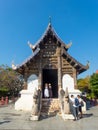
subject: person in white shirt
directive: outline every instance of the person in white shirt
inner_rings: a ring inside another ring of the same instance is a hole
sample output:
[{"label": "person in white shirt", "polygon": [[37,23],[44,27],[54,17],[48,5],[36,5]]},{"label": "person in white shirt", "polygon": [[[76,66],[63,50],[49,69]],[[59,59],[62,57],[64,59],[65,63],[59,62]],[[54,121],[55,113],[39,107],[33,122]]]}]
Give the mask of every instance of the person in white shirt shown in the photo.
[{"label": "person in white shirt", "polygon": [[48,84],[46,82],[44,92],[44,96],[45,98],[49,98],[49,93]]},{"label": "person in white shirt", "polygon": [[[71,111],[74,117],[74,121],[76,121],[77,120],[79,116],[78,115],[78,107],[79,103],[78,99],[73,96],[75,95],[71,95],[70,102]],[[77,103],[76,104],[76,102],[77,102]]]}]

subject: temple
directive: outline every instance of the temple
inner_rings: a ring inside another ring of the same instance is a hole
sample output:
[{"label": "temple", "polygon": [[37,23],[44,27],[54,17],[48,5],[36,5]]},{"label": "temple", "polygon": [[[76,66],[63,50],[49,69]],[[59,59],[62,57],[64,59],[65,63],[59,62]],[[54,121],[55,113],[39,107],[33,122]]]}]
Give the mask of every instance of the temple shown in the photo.
[{"label": "temple", "polygon": [[[70,41],[69,44],[64,43],[59,37],[52,26],[53,25],[49,22],[48,26],[45,31],[41,38],[34,44],[30,44],[32,43],[28,42],[29,47],[32,49],[32,55],[21,64],[16,66],[13,65],[13,69],[23,75],[25,82],[24,89],[33,91],[33,88],[34,86],[38,88],[40,87],[40,88],[42,92],[42,98],[44,98],[44,91],[45,83],[50,83],[52,87],[53,99],[58,99],[58,93],[60,88],[63,88],[65,91],[67,87],[69,91],[77,88],[77,76],[81,73],[87,70],[89,67],[88,62],[87,65],[84,65],[79,62],[68,53],[68,51],[70,48],[72,44]],[[35,81],[34,84],[30,81],[34,81],[37,80],[36,86],[35,85]]]}]

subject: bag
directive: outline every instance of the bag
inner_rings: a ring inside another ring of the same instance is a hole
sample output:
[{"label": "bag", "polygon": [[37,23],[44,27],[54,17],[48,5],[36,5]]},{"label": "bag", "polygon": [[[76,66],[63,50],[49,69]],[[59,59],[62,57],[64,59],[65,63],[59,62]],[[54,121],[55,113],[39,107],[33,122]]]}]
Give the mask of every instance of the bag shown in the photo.
[{"label": "bag", "polygon": [[81,107],[85,106],[84,105],[84,102],[82,100],[81,102]]},{"label": "bag", "polygon": [[75,106],[79,106],[79,101],[76,97],[75,100]]}]

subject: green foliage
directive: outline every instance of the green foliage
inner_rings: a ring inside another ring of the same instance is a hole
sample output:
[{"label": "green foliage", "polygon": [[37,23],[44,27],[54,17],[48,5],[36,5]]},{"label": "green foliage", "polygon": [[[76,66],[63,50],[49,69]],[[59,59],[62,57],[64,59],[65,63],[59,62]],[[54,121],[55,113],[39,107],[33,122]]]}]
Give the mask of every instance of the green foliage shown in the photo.
[{"label": "green foliage", "polygon": [[98,74],[96,73],[95,73],[91,76],[90,81],[90,88],[92,93],[92,97],[98,97]]},{"label": "green foliage", "polygon": [[6,96],[9,91],[9,89],[8,88],[4,86],[5,87],[0,87],[0,94],[1,98],[2,96]]},{"label": "green foliage", "polygon": [[88,75],[86,78],[82,79],[78,79],[77,82],[78,89],[82,91],[83,92],[89,92],[89,83],[90,77]]},{"label": "green foliage", "polygon": [[1,65],[0,68],[0,97],[2,95],[6,95],[4,94],[8,95],[8,93],[12,96],[13,94],[13,96],[17,95],[22,88],[23,83],[23,79],[22,81],[20,77],[21,77],[21,75],[17,73],[18,72],[12,70],[12,68],[11,68],[6,65]]},{"label": "green foliage", "polygon": [[78,89],[79,89],[83,92],[86,92],[87,93],[87,97],[90,98],[98,98],[98,74],[96,73],[92,74],[91,76],[87,76],[87,77],[82,79],[78,79],[77,83]]},{"label": "green foliage", "polygon": [[0,90],[1,91],[9,91],[9,89],[5,87],[1,87]]}]

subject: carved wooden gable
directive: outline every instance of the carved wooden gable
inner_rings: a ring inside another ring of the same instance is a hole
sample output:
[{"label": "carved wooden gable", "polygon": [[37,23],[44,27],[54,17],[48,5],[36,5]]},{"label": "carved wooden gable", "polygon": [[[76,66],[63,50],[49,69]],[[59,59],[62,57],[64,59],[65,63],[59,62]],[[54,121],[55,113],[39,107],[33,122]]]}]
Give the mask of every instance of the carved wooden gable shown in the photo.
[{"label": "carved wooden gable", "polygon": [[[31,49],[32,49],[33,54],[24,62],[20,65],[16,66],[16,68],[15,70],[24,75],[26,72],[29,75],[34,73],[38,75],[41,69],[45,68],[49,69],[54,68],[58,69],[58,64],[62,65],[61,66],[62,75],[66,74],[70,74],[72,77],[75,70],[77,74],[81,73],[88,69],[89,66],[87,65],[85,66],[80,63],[71,56],[68,53],[68,49],[70,48],[71,44],[72,43],[66,44],[58,37],[58,36],[55,32],[50,23],[49,24],[44,34],[39,40],[35,45],[29,44]],[[60,57],[60,62],[62,63],[58,63],[58,57]]]}]

